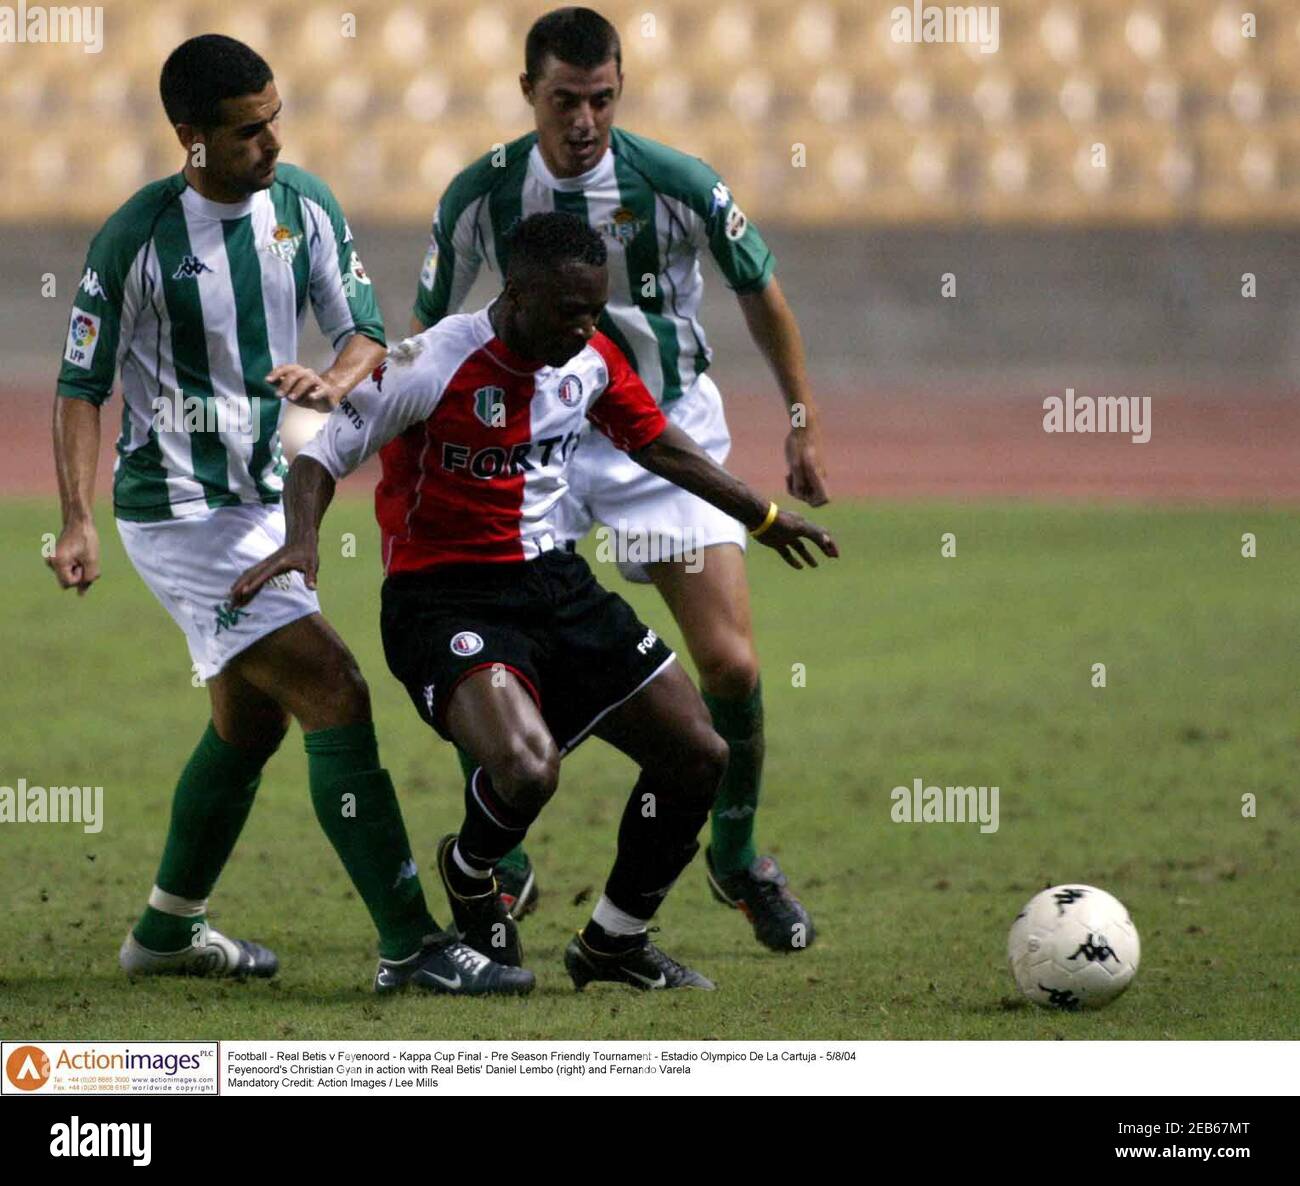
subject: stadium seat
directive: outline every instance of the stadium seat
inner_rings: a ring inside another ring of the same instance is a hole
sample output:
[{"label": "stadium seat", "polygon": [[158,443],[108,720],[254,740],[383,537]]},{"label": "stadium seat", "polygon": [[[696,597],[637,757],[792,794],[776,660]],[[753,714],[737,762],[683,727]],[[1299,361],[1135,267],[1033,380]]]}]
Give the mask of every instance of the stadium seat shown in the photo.
[{"label": "stadium seat", "polygon": [[1245,224],[1295,219],[1300,213],[1300,134],[1292,124],[1263,123],[1246,129],[1229,116],[1211,115],[1199,122],[1196,131],[1197,150],[1201,161],[1202,182],[1197,193],[1197,213],[1207,221]]},{"label": "stadium seat", "polygon": [[[1300,121],[1300,13],[1293,0],[1008,0],[999,6],[999,52],[982,55],[976,45],[908,43],[891,36],[894,5],[883,0],[723,0],[709,8],[674,0],[649,8],[636,0],[611,0],[602,7],[622,36],[628,87],[619,122],[710,160],[758,217],[820,222],[971,218],[1038,221],[1153,220],[1193,216],[1217,221],[1289,216]],[[116,51],[68,70],[66,46],[0,46],[0,113],[6,124],[7,157],[0,165],[0,221],[21,222],[35,212],[102,218],[132,181],[173,171],[181,160],[158,103],[158,74],[165,55],[187,36],[213,29],[249,40],[271,60],[285,104],[286,157],[328,175],[369,218],[426,223],[431,189],[494,142],[509,140],[532,125],[517,83],[525,31],[552,0],[489,3],[460,0],[350,0],[342,11],[318,0],[287,0],[273,7],[199,0],[155,5],[132,0],[109,15]],[[1089,146],[1099,138],[1115,151],[1105,172],[1091,169]],[[64,193],[72,164],[83,156],[89,184]],[[87,129],[100,119],[122,130],[111,145]],[[792,145],[802,143],[808,168],[791,168]],[[1253,14],[1255,37],[1242,36],[1245,14]]]}]

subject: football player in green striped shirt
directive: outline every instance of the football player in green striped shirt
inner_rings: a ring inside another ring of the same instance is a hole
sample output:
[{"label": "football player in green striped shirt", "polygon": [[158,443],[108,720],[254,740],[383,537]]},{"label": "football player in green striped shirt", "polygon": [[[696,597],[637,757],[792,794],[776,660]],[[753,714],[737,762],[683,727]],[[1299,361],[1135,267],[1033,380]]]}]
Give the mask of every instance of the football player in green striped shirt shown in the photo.
[{"label": "football player in green striped shirt", "polygon": [[[277,430],[284,398],[319,408],[332,408],[385,358],[384,331],[376,300],[338,203],[320,179],[278,160],[280,102],[268,63],[238,40],[210,34],[185,42],[170,55],[161,74],[162,105],[188,155],[183,171],[146,186],[110,217],[91,245],[71,316],[53,423],[64,524],[51,563],[61,585],[84,594],[100,576],[99,545],[91,513],[102,409],[120,371],[123,403],[113,487],[114,512],[124,548],[142,578],[187,637],[194,672],[206,682],[212,718],[178,782],[162,861],[143,913],[121,946],[120,963],[129,975],[273,976],[279,963],[261,944],[225,937],[207,923],[208,898],[250,812],[264,765],[296,717],[303,729],[314,810],[379,931],[378,992],[413,984],[438,992],[528,991],[532,976],[483,958],[436,927],[425,902],[391,780],[379,759],[367,688],[351,653],[318,610],[314,573],[285,575],[254,607],[234,607],[227,596],[236,576],[283,545],[287,531],[281,501],[284,470]],[[337,356],[320,374],[298,364],[299,332],[309,303]]]},{"label": "football player in green striped shirt", "polygon": [[[728,455],[730,439],[718,390],[707,373],[712,354],[698,316],[703,289],[700,260],[707,251],[736,295],[753,339],[774,372],[792,417],[785,445],[788,492],[814,506],[828,501],[817,442],[817,411],[805,372],[800,330],[773,274],[772,254],[721,178],[703,161],[613,125],[622,85],[620,38],[611,24],[589,8],[563,8],[539,18],[528,34],[521,88],[535,115],[536,130],[490,151],[455,177],[438,205],[413,311],[414,332],[459,309],[482,265],[505,275],[508,232],[522,217],[555,209],[579,215],[605,237],[611,293],[598,327],[619,345],[668,416],[720,464]],[[730,766],[714,808],[706,862],[710,886],[717,900],[745,911],[760,942],[777,951],[799,951],[813,940],[813,924],[773,857],[758,855],[753,835],[765,747],[759,666],[752,634],[742,526],[698,499],[643,469],[594,433],[585,433],[573,461],[561,525],[567,540],[576,541],[597,523],[627,579],[654,582],[680,627],[697,668],[716,730],[730,743]],[[496,868],[501,894],[516,918],[530,911],[538,894],[530,860],[517,849]]]}]

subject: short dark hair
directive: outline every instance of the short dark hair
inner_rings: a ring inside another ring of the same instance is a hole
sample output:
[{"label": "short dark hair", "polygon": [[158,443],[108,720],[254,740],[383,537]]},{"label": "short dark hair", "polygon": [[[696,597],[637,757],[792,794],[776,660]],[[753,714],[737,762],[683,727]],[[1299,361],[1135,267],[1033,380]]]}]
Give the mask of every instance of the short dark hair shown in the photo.
[{"label": "short dark hair", "polygon": [[611,23],[594,10],[583,7],[564,7],[545,14],[534,23],[527,34],[525,49],[525,71],[529,80],[535,82],[543,71],[546,57],[551,54],[560,61],[582,69],[593,69],[613,58],[621,75],[621,42],[617,31]]},{"label": "short dark hair", "polygon": [[219,103],[223,100],[262,91],[273,78],[270,66],[258,53],[240,41],[220,34],[205,34],[189,39],[172,51],[163,66],[160,79],[161,99],[168,118],[172,124],[189,124],[209,129],[220,123]]},{"label": "short dark hair", "polygon": [[531,215],[519,222],[509,235],[507,277],[513,278],[525,272],[552,272],[567,264],[579,264],[600,267],[607,263],[607,251],[603,238],[584,220],[568,212],[544,212]]}]

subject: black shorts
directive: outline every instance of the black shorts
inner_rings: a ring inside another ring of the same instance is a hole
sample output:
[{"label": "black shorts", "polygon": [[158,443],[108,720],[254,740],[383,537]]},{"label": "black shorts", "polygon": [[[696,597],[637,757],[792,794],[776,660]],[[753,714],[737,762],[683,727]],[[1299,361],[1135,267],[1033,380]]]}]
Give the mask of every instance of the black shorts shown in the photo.
[{"label": "black shorts", "polygon": [[673,659],[673,652],[622,598],[600,586],[583,558],[568,551],[556,550],[520,564],[457,565],[388,577],[382,588],[381,634],[389,669],[406,688],[420,716],[443,737],[451,740],[445,725],[446,708],[457,685],[472,672],[498,665],[518,678],[530,693],[561,753],[575,748],[601,717],[648,683]]}]

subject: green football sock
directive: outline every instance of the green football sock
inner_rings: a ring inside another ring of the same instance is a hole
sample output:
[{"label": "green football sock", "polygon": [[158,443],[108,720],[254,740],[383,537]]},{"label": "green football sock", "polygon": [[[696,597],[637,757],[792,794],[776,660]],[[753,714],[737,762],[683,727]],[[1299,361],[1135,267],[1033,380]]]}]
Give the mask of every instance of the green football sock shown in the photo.
[{"label": "green football sock", "polygon": [[[518,845],[503,856],[497,863],[498,866],[508,867],[521,871],[527,868],[528,858],[522,846]],[[457,747],[456,753],[466,780],[470,777],[478,764],[472,757]]]},{"label": "green football sock", "polygon": [[154,886],[164,893],[151,895],[160,901],[185,900],[196,905],[185,914],[167,912],[148,905],[133,930],[138,943],[155,952],[179,951],[192,941],[195,926],[205,921],[200,905],[206,900],[228,858],[250,812],[264,764],[273,751],[241,749],[222,740],[211,722],[180,776],[173,799],[169,831]]},{"label": "green football sock", "polygon": [[754,819],[758,803],[765,748],[761,686],[759,682],[748,696],[740,700],[726,699],[703,693],[703,698],[711,714],[715,729],[730,745],[730,760],[712,811],[710,855],[715,869],[722,875],[747,869],[757,856],[754,841]]},{"label": "green football sock", "polygon": [[428,909],[416,871],[396,795],[389,773],[380,767],[373,723],[364,722],[310,732],[304,738],[308,759],[309,784],[316,815],[367,908],[378,931],[380,955],[387,959],[403,959],[418,951],[425,936],[439,930]]}]

